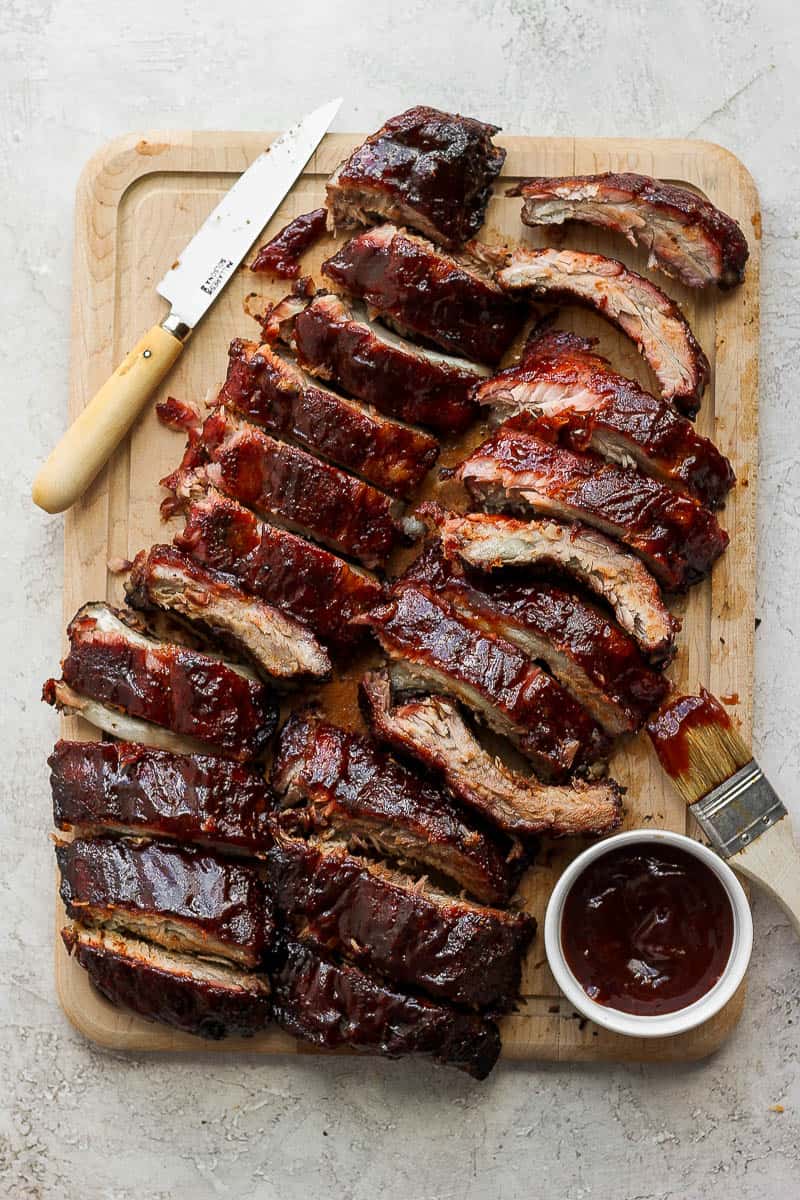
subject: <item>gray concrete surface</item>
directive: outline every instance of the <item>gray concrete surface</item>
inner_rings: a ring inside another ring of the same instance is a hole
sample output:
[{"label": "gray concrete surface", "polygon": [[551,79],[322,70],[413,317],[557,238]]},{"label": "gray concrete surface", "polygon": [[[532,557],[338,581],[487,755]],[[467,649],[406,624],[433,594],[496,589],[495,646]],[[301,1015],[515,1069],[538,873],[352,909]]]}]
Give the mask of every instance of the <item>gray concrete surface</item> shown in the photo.
[{"label": "gray concrete surface", "polygon": [[761,899],[755,905],[757,939],[745,1019],[726,1047],[706,1064],[665,1069],[564,1066],[501,1067],[483,1087],[419,1064],[237,1058],[141,1059],[96,1051],[71,1030],[57,1007],[52,984],[52,877],[45,758],[56,720],[37,700],[40,683],[56,664],[60,634],[61,522],[34,511],[27,496],[34,467],[62,429],[66,393],[73,191],[82,163],[103,141],[121,132],[152,127],[275,128],[333,94],[346,94],[337,129],[374,128],[384,116],[419,100],[474,112],[516,133],[695,136],[723,143],[746,162],[762,191],[764,227],[757,743],[762,761],[799,817],[796,770],[800,664],[797,591],[800,580],[800,242],[800,163],[798,87],[800,12],[793,0],[494,0],[329,1],[275,5],[265,0],[138,0],[0,0],[0,236],[2,513],[0,619],[2,633],[0,876],[0,1193],[5,1198],[51,1197],[68,1200],[170,1200],[185,1197],[324,1198],[642,1200],[790,1197],[798,1195],[800,955],[783,915]]}]

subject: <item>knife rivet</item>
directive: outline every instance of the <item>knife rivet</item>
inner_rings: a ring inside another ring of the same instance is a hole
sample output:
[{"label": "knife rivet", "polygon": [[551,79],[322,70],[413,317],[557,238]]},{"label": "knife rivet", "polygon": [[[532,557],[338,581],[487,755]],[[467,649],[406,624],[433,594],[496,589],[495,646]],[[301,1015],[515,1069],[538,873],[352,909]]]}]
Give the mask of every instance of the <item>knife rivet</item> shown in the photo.
[{"label": "knife rivet", "polygon": [[152,356],[152,352],[150,349],[146,349],[143,353],[143,357],[146,359],[150,358]]}]

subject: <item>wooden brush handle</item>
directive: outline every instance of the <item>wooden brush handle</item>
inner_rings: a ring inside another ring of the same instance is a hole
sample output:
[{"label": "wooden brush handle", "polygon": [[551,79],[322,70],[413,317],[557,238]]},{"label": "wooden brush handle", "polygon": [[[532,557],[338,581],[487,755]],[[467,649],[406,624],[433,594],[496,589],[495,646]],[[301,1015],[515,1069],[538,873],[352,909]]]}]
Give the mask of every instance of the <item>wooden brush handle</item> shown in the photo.
[{"label": "wooden brush handle", "polygon": [[182,341],[157,323],[141,339],[86,406],[60,440],[38,473],[32,488],[32,498],[39,507],[50,513],[62,512],[71,506],[85,491],[127,433],[148,399],[179,356],[183,347]]},{"label": "wooden brush handle", "polygon": [[730,866],[756,882],[767,891],[787,914],[796,932],[800,937],[800,852],[794,840],[790,817],[786,815],[749,845],[727,860]]}]

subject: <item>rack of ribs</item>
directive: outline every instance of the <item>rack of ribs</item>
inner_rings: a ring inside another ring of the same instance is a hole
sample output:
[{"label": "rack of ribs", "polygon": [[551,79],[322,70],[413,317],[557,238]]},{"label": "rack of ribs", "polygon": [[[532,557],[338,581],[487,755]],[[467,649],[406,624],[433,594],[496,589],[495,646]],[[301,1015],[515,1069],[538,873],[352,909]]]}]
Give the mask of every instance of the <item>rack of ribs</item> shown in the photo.
[{"label": "rack of ribs", "polygon": [[742,282],[748,255],[747,242],[738,224],[706,199],[691,190],[637,173],[606,174],[526,179],[507,191],[506,196],[523,196],[522,221],[529,226],[555,226],[568,221],[589,224],[624,235],[631,244],[644,247],[649,253],[648,267],[657,268],[690,287],[701,288],[714,283],[726,289]]},{"label": "rack of ribs", "polygon": [[713,514],[693,498],[682,495],[633,469],[606,462],[593,453],[577,453],[552,444],[537,433],[535,421],[523,414],[506,422],[469,456],[459,468],[459,476],[474,499],[491,509],[533,514],[586,523],[619,540],[640,556],[665,588],[674,592],[683,591],[706,576],[729,542],[728,536],[719,526]]},{"label": "rack of ribs", "polygon": [[338,650],[351,645],[362,631],[351,623],[357,615],[378,603],[383,594],[383,587],[373,575],[299,536],[260,520],[249,510],[212,487],[197,494],[187,507],[185,527],[174,537],[175,544],[197,562],[228,575],[246,592],[282,609],[310,627],[325,643]]},{"label": "rack of ribs", "polygon": [[136,555],[125,591],[128,606],[143,612],[163,611],[178,618],[248,661],[266,679],[284,682],[321,681],[330,677],[331,665],[328,655],[307,627],[275,606],[242,591],[221,574],[196,562],[173,545],[156,545]]},{"label": "rack of ribs", "polygon": [[261,427],[278,438],[295,443],[314,455],[353,473],[392,496],[406,497],[417,488],[438,455],[438,442],[428,434],[380,414],[322,386],[288,358],[271,347],[237,339],[230,344],[228,374],[216,401],[229,411]]},{"label": "rack of ribs", "polygon": [[481,1080],[487,1076],[500,1055],[500,1033],[492,1020],[417,996],[407,995],[366,975],[357,967],[325,957],[303,943],[288,941],[278,953],[272,972],[273,1019],[286,1032],[323,1049],[346,1048],[393,1057],[411,1054],[429,1055],[436,1063],[454,1066]]},{"label": "rack of ribs", "polygon": [[61,931],[66,950],[86,970],[95,988],[114,1005],[126,1007],[145,1019],[166,1024],[183,1032],[214,1040],[232,1036],[251,1037],[265,1029],[271,1022],[270,982],[265,975],[245,972],[228,965],[172,952],[146,942],[105,929],[92,929],[76,924]]},{"label": "rack of ribs", "polygon": [[447,352],[493,366],[498,364],[527,319],[527,312],[494,282],[491,274],[476,256],[453,256],[439,250],[429,242],[392,225],[384,225],[355,236],[322,265],[322,273],[338,287],[361,300],[399,332],[437,345]]},{"label": "rack of ribs", "polygon": [[512,296],[528,295],[556,304],[573,304],[590,308],[625,334],[632,340],[658,380],[663,395],[689,417],[696,415],[709,377],[709,363],[677,304],[653,283],[616,260],[585,252],[547,248],[535,250],[519,248],[513,251],[506,266],[497,273],[498,282]]},{"label": "rack of ribs", "polygon": [[426,106],[416,106],[389,120],[338,166],[326,187],[331,231],[388,220],[411,226],[433,240],[449,247],[457,247],[473,237],[483,223],[492,184],[502,169],[507,152],[491,143],[498,127]]},{"label": "rack of ribs", "polygon": [[519,992],[522,959],[535,934],[536,922],[525,914],[484,907],[440,891],[428,881],[420,881],[376,861],[354,855],[343,842],[318,838],[309,840],[278,834],[267,858],[268,886],[278,914],[287,920],[297,939],[321,952],[341,954],[365,970],[438,998],[466,1006],[506,1011],[513,1006]]},{"label": "rack of ribs", "polygon": [[711,440],[699,434],[688,419],[678,414],[668,401],[651,396],[637,382],[613,372],[608,361],[594,350],[596,339],[586,339],[562,330],[535,334],[526,345],[520,362],[481,384],[473,393],[480,404],[489,408],[495,424],[524,412],[535,416],[544,430],[552,429],[556,437],[569,448],[580,451],[588,449],[622,465],[636,465],[642,472],[680,491],[689,493],[714,510],[722,505],[735,480],[733,468]]},{"label": "rack of ribs", "polygon": [[262,774],[251,766],[212,756],[176,754],[139,744],[122,742],[78,742],[58,740],[49,759],[54,824],[58,829],[89,838],[104,833],[166,839],[207,846],[221,852],[262,856],[271,842],[269,818],[277,803]]},{"label": "rack of ribs", "polygon": [[70,649],[62,664],[62,680],[47,680],[42,697],[49,703],[82,716],[105,731],[130,740],[138,740],[169,749],[212,750],[242,762],[260,756],[266,748],[277,726],[278,708],[271,688],[246,668],[177,643],[157,641],[125,621],[121,612],[104,603],[84,604],[67,627]]},{"label": "rack of ribs", "polygon": [[612,779],[593,781],[574,780],[564,786],[543,783],[508,767],[484,748],[467,725],[456,704],[443,695],[414,697],[393,705],[391,672],[381,670],[368,673],[362,682],[361,695],[374,737],[400,754],[413,757],[439,776],[452,794],[506,834],[527,839],[543,833],[553,837],[611,833],[621,822],[623,789]]},{"label": "rack of ribs", "polygon": [[468,824],[460,811],[444,792],[386,754],[370,739],[338,727],[310,713],[293,713],[281,731],[272,770],[272,786],[284,805],[308,804],[314,825],[331,830],[351,842],[360,840],[392,859],[419,864],[447,876],[484,903],[505,903],[515,890],[526,861],[520,856],[509,856],[497,841]]},{"label": "rack of ribs", "polygon": [[183,847],[168,843],[133,841],[108,837],[57,842],[56,855],[61,879],[60,894],[69,917],[87,926],[107,928],[161,945],[164,949],[224,960],[245,968],[258,967],[275,931],[271,902],[255,867],[198,847]]}]

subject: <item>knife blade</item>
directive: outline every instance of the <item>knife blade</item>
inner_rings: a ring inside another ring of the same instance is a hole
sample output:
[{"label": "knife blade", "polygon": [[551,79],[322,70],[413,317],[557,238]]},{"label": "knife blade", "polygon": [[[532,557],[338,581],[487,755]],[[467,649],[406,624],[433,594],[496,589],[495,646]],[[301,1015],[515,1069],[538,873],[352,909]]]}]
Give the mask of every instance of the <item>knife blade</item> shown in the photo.
[{"label": "knife blade", "polygon": [[190,334],[223,290],[313,154],[342,103],[340,98],[320,107],[275,140],[234,183],[157,286],[157,293],[170,303],[170,313],[143,336],[73,422],[37,474],[32,490],[33,501],[50,514],[65,511],[83,494],[133,424],[145,403],[176,361]]}]

